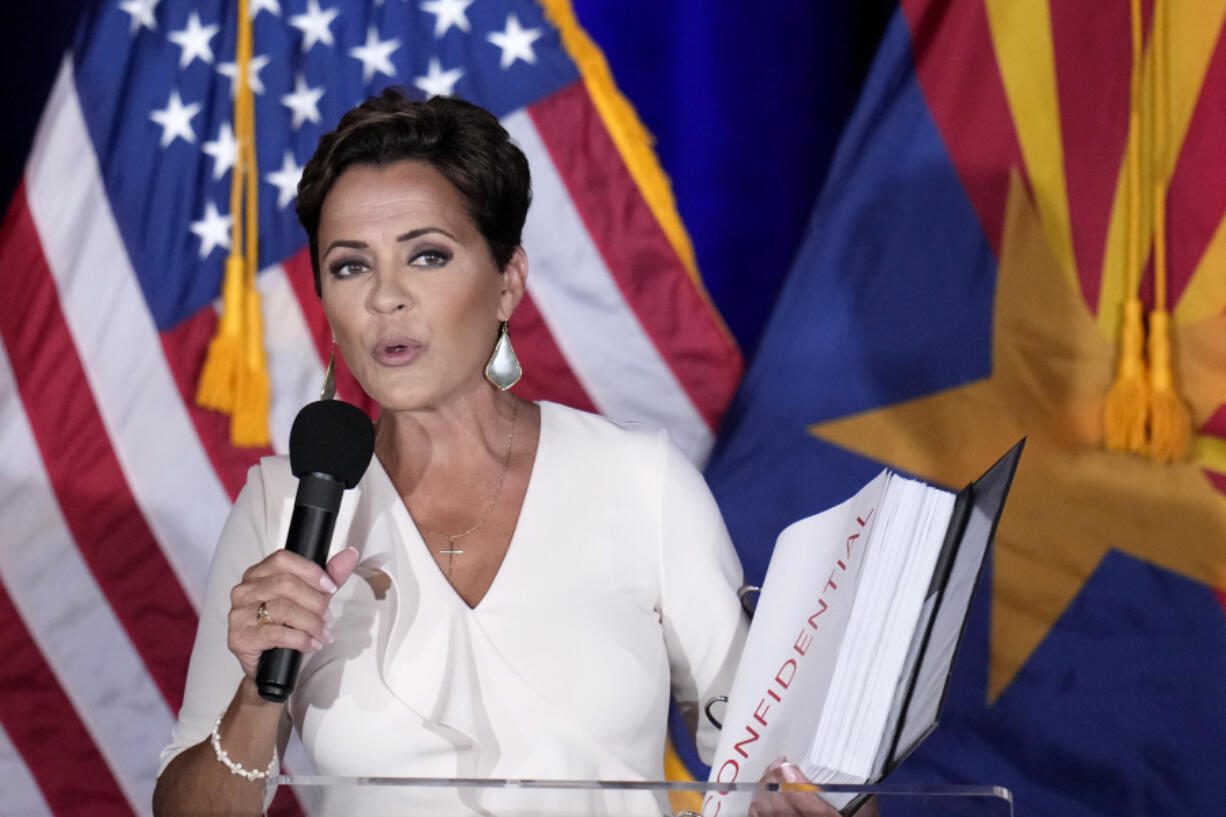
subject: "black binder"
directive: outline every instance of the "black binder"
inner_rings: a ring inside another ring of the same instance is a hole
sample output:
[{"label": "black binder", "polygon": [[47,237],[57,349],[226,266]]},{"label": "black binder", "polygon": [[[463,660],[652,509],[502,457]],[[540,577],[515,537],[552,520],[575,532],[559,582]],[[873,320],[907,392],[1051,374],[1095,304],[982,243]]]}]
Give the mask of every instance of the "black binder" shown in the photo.
[{"label": "black binder", "polygon": [[[895,716],[892,739],[883,743],[883,751],[875,764],[879,780],[897,767],[937,726],[948,688],[948,682],[965,629],[973,596],[1025,443],[1023,438],[978,479],[969,484],[958,494],[923,609],[927,619],[917,628],[891,714]],[[847,813],[853,812],[861,805],[859,797],[843,810]]]}]

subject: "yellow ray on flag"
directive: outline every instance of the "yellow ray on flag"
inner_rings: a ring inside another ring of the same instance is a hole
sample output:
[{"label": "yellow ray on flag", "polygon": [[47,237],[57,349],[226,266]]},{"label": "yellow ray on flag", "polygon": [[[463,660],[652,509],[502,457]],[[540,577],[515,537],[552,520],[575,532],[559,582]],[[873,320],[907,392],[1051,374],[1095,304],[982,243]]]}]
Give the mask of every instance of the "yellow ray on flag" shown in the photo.
[{"label": "yellow ray on flag", "polygon": [[993,44],[1028,175],[1035,193],[1045,235],[1070,286],[1079,291],[1064,167],[1064,155],[1051,20],[1047,0],[987,0],[986,7]]},{"label": "yellow ray on flag", "polygon": [[[1221,315],[1226,309],[1226,216],[1220,220],[1214,233],[1172,311],[1172,318],[1176,324],[1190,323]],[[1222,399],[1226,403],[1226,394]]]},{"label": "yellow ray on flag", "polygon": [[[1009,683],[1084,584],[1108,550],[1116,549],[1212,586],[1226,575],[1226,500],[1194,462],[1164,464],[1139,456],[1102,450],[1101,397],[1111,379],[1114,346],[1103,338],[1079,291],[1071,290],[1047,241],[1040,215],[1016,173],[1010,182],[993,321],[993,369],[989,377],[931,395],[809,427],[815,436],[947,486],[962,486],[1023,434],[1029,439],[996,540],[993,575],[989,696],[993,701]],[[1177,329],[1178,348],[1185,350],[1180,370],[1193,416],[1203,421],[1221,400],[1212,396],[1226,387],[1226,316]]]},{"label": "yellow ray on flag", "polygon": [[[1226,440],[1217,437],[1205,435],[1194,435],[1191,441],[1189,456],[1191,460],[1201,467],[1226,475]],[[1225,580],[1222,585],[1226,585]]]},{"label": "yellow ray on flag", "polygon": [[[1169,2],[1167,13],[1167,81],[1164,155],[1156,162],[1146,136],[1141,138],[1141,178],[1151,180],[1160,172],[1163,184],[1168,185],[1200,95],[1206,73],[1226,15],[1226,0],[1204,0],[1200,2]],[[1122,154],[1116,189],[1108,228],[1097,311],[1098,325],[1104,336],[1113,339],[1118,336],[1122,305],[1126,299],[1127,264],[1126,251],[1128,225],[1126,171]],[[1144,123],[1154,122],[1152,47],[1147,47],[1143,59],[1140,99],[1140,120]],[[1150,253],[1154,225],[1152,207],[1142,206],[1140,212],[1141,248],[1138,261],[1143,268]],[[1206,315],[1190,306],[1182,312],[1176,308],[1176,322]],[[1130,130],[1128,137],[1130,145],[1139,136]],[[1201,104],[1221,104],[1221,100],[1204,100]],[[1143,184],[1142,189],[1147,191],[1152,185]],[[1184,317],[1190,308],[1193,314]]]}]

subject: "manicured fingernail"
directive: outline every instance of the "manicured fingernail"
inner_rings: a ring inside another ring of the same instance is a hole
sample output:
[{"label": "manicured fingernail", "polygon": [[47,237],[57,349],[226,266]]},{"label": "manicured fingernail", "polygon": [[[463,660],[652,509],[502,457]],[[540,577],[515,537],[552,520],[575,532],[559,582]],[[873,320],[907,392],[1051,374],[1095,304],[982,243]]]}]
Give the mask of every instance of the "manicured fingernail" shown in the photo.
[{"label": "manicured fingernail", "polygon": [[335,593],[338,588],[334,581],[326,573],[321,576],[320,583],[321,587],[328,593]]},{"label": "manicured fingernail", "polygon": [[323,618],[325,626],[330,628],[334,623],[334,617],[330,609],[326,609]]},{"label": "manicured fingernail", "polygon": [[323,631],[323,636],[326,643],[330,644],[334,642],[334,637],[331,631],[327,626]]},{"label": "manicured fingernail", "polygon": [[311,646],[313,651],[317,651],[321,649],[323,645],[319,642],[313,638],[311,640]]},{"label": "manicured fingernail", "polygon": [[781,772],[786,782],[793,783],[804,783],[809,782],[797,766],[785,761],[781,765]]}]

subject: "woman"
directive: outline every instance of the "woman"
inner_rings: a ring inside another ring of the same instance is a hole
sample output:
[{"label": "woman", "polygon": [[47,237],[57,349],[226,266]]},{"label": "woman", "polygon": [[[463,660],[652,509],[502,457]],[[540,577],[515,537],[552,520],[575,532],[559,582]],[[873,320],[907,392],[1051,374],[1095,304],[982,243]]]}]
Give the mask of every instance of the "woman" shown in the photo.
[{"label": "woman", "polygon": [[[222,535],[212,568],[181,711],[155,792],[155,812],[166,815],[187,809],[259,814],[264,787],[251,779],[275,764],[292,722],[321,773],[342,775],[660,779],[669,687],[694,726],[699,703],[728,689],[744,627],[736,595],[741,571],[716,507],[700,475],[659,431],[632,430],[562,406],[521,401],[509,392],[506,324],[523,294],[529,265],[519,240],[531,194],[527,161],[490,113],[454,98],[412,103],[390,89],[346,114],[304,169],[296,208],[309,238],[317,288],[338,349],[363,388],[380,406],[374,460],[358,488],[346,494],[326,571],[281,548],[295,485],[284,457],[267,458],[254,468]],[[258,655],[278,645],[306,653],[297,689],[286,706],[261,700],[253,682]],[[710,753],[715,737],[699,729],[700,748]]]}]

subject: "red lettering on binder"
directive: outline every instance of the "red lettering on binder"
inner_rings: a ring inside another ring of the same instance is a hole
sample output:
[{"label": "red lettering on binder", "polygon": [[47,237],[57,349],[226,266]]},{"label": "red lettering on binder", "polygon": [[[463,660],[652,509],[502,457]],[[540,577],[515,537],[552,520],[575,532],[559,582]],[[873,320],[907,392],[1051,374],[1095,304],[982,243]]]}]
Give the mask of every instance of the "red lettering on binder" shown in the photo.
[{"label": "red lettering on binder", "polygon": [[[796,660],[788,658],[784,663],[775,677],[774,681],[786,690],[794,678],[798,666]],[[783,680],[784,671],[788,672],[787,681]]]},{"label": "red lettering on binder", "polygon": [[829,606],[823,597],[818,599],[819,609],[808,618],[808,623],[813,629],[817,629],[818,625],[816,619],[821,615],[826,612]]},{"label": "red lettering on binder", "polygon": [[748,758],[749,754],[742,747],[759,739],[760,735],[753,727],[747,725],[744,730],[752,736],[746,738],[741,741],[734,744],[734,748],[743,758]]},{"label": "red lettering on binder", "polygon": [[[765,728],[768,723],[767,716],[771,708],[767,699],[782,704],[784,696],[798,674],[799,666],[797,658],[787,658],[780,666],[773,679],[768,685],[753,712],[749,722],[743,725],[745,737],[733,745],[734,750],[742,759],[749,760],[761,733],[753,725],[753,721]],[[852,553],[853,544],[859,544],[861,533],[857,531],[848,535],[845,540],[846,553],[844,559],[837,559],[826,583],[822,588],[816,601],[817,609],[805,620],[809,628],[817,631],[819,623],[818,619],[830,609],[839,585],[835,580],[837,573],[848,571]],[[736,783],[741,771],[740,762],[733,757],[724,761],[715,776],[716,783]],[[791,648],[801,660],[807,655],[814,640],[813,635],[802,625]],[[722,798],[712,795],[705,800],[703,808],[704,817],[717,817],[722,807]],[[866,528],[875,510],[871,508],[864,518],[855,517],[860,528]],[[707,809],[714,797],[715,801],[715,810],[708,814]],[[719,796],[726,795],[728,791],[720,791]]]},{"label": "red lettering on binder", "polygon": [[802,629],[798,634],[793,646],[794,650],[803,657],[807,651],[813,640],[812,636],[807,633]]}]

